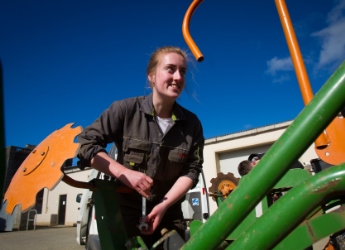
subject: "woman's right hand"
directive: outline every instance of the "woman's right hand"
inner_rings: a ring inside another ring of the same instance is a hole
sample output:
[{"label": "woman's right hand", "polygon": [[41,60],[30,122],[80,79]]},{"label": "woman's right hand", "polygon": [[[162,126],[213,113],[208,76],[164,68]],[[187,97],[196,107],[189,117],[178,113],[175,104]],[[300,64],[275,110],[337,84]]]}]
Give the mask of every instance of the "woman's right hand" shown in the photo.
[{"label": "woman's right hand", "polygon": [[126,168],[121,174],[118,178],[119,180],[127,186],[135,190],[144,197],[147,198],[151,195],[150,191],[153,184],[153,180],[148,176],[144,173],[132,170]]},{"label": "woman's right hand", "polygon": [[140,194],[146,198],[150,197],[150,190],[153,184],[153,180],[150,177],[143,173],[129,169],[109,157],[104,151],[98,153],[92,158],[91,162],[91,166],[104,173],[112,176],[120,180],[124,184],[129,187],[135,190]]}]

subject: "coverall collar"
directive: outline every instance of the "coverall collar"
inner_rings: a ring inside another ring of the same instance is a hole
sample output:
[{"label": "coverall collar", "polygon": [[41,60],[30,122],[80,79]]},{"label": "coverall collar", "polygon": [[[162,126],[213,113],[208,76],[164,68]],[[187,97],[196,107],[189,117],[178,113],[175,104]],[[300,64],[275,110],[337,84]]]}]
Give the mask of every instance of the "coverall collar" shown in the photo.
[{"label": "coverall collar", "polygon": [[[153,98],[153,94],[151,93],[142,100],[140,110],[144,112],[145,114],[149,115],[154,116]],[[186,118],[182,107],[175,101],[173,108],[172,115],[172,117],[171,117],[174,121],[181,120],[185,120]]]}]

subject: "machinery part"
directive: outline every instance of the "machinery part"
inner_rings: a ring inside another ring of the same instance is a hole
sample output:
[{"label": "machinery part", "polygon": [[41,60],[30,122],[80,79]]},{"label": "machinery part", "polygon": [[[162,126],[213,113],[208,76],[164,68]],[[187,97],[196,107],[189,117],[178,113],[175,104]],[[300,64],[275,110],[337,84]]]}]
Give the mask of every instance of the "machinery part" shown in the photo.
[{"label": "machinery part", "polygon": [[215,196],[221,196],[225,198],[227,198],[230,193],[236,188],[239,182],[240,178],[236,178],[233,173],[230,172],[226,174],[225,174],[221,172],[219,173],[218,173],[216,178],[212,178],[210,182],[212,183],[211,187],[209,187],[209,192],[214,200],[216,201]]},{"label": "machinery part", "polygon": [[21,204],[23,213],[35,205],[36,196],[38,192],[44,188],[51,190],[56,186],[63,177],[63,172],[61,171],[61,167],[66,160],[75,157],[79,148],[79,144],[74,142],[75,137],[82,131],[81,127],[72,128],[73,122],[60,129],[55,131],[45,139],[31,152],[18,169],[11,182],[7,190],[4,199],[4,203],[7,199],[6,213],[12,214],[15,206]]},{"label": "machinery part", "polygon": [[139,226],[139,230],[141,231],[149,229],[148,228],[148,224],[144,221],[146,221],[146,198],[144,197],[142,197],[142,214],[141,221]]}]

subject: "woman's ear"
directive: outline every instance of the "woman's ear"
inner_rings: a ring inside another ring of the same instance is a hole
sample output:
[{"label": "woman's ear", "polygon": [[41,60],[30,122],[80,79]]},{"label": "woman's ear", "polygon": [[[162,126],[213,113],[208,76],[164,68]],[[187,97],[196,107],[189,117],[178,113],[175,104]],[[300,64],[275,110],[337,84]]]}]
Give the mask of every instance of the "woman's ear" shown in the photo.
[{"label": "woman's ear", "polygon": [[149,73],[148,78],[149,82],[153,84],[155,79],[155,76],[150,74]]}]

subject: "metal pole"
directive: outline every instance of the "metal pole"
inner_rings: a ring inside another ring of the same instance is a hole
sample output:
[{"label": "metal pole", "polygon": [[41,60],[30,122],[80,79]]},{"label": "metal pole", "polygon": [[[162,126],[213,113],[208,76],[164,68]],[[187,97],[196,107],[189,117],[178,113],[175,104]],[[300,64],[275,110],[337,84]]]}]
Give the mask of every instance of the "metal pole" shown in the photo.
[{"label": "metal pole", "polygon": [[[286,4],[285,5],[285,0],[275,0],[276,5],[282,26],[295,70],[295,71],[305,106],[313,99],[313,95],[306,69],[303,60],[298,43]],[[333,121],[328,125],[315,141],[315,150],[320,159],[332,165],[337,165],[341,163],[345,160],[345,150],[343,144],[345,137],[345,120],[338,117],[335,117]]]},{"label": "metal pole", "polygon": [[256,249],[260,250],[271,249],[276,245],[294,229],[316,208],[332,196],[343,194],[345,190],[345,164],[325,170],[310,178],[300,185],[292,189],[283,196],[274,204],[270,208],[260,219],[243,234],[230,245],[227,249]]},{"label": "metal pole", "polygon": [[240,187],[234,190],[230,196],[220,205],[218,209],[208,220],[190,239],[182,249],[215,249],[245,218],[250,212],[263,198],[285,174],[293,163],[299,158],[312,143],[315,139],[345,105],[345,62],[344,62],[303,110],[277,141],[272,146],[253,170],[248,175],[243,181]]},{"label": "metal pole", "polygon": [[296,36],[294,30],[289,14],[287,7],[284,0],[275,0],[278,12],[282,25],[291,57],[302,95],[305,106],[313,99],[313,95],[308,76],[304,63]]}]

